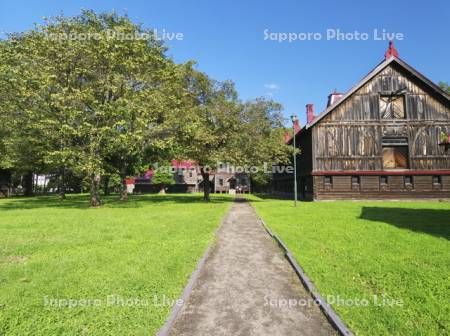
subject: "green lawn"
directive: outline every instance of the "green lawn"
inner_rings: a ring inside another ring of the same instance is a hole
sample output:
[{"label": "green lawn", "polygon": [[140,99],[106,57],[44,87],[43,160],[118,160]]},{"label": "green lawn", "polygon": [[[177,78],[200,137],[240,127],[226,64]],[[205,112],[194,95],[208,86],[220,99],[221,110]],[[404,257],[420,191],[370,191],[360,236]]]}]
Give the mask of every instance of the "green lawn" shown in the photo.
[{"label": "green lawn", "polygon": [[[0,335],[152,335],[161,327],[172,308],[164,303],[164,298],[175,299],[179,297],[190,275],[209,244],[214,241],[214,233],[230,204],[231,198],[215,196],[210,204],[202,203],[200,195],[151,195],[132,197],[128,203],[121,203],[115,200],[118,196],[106,198],[106,204],[99,209],[89,209],[87,196],[71,196],[63,203],[52,197],[0,199]],[[76,307],[67,307],[70,298]]]},{"label": "green lawn", "polygon": [[[359,335],[450,335],[450,203],[429,202],[302,202],[294,209],[292,201],[253,198],[255,207],[268,226],[283,239],[323,296],[328,299],[338,313],[354,332]],[[374,300],[375,294],[379,303],[383,294],[389,300],[388,304],[378,306]],[[403,300],[403,305],[393,305],[391,300]]]}]

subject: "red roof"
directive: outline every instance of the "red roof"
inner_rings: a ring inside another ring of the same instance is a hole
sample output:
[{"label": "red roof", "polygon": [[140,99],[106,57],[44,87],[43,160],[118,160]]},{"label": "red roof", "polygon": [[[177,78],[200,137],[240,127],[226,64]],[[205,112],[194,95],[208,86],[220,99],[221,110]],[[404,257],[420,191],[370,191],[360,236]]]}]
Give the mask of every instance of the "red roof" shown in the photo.
[{"label": "red roof", "polygon": [[196,166],[195,162],[194,161],[184,160],[179,161],[174,159],[170,161],[173,168],[184,168],[186,169],[191,168]]}]

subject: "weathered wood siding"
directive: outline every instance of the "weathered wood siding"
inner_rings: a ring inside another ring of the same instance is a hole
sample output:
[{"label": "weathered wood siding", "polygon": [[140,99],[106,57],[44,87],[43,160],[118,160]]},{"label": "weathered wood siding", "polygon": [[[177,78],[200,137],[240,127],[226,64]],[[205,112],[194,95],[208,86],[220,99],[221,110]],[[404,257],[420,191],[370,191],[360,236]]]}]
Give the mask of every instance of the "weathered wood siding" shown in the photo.
[{"label": "weathered wood siding", "polygon": [[[403,71],[399,66],[393,63],[387,67],[358,90],[349,98],[313,127],[313,148],[314,154],[313,171],[352,170],[382,170],[382,136],[400,136],[408,138],[409,149],[410,169],[422,170],[435,169],[450,169],[450,156],[443,146],[438,146],[441,129],[450,133],[450,109],[448,101],[427,89],[412,75]],[[379,100],[380,93],[394,91],[406,87],[405,103],[406,119],[380,119]]]},{"label": "weathered wood siding", "polygon": [[404,176],[387,176],[388,180],[387,184],[380,184],[380,176],[360,176],[360,177],[360,183],[356,185],[351,183],[351,176],[333,176],[333,183],[329,185],[324,184],[324,176],[314,176],[314,199],[319,200],[342,199],[401,199],[424,198],[432,198],[437,199],[450,197],[450,176],[446,175],[442,176],[441,184],[432,184],[432,175],[427,175],[413,176],[413,183],[410,185],[405,185]]}]

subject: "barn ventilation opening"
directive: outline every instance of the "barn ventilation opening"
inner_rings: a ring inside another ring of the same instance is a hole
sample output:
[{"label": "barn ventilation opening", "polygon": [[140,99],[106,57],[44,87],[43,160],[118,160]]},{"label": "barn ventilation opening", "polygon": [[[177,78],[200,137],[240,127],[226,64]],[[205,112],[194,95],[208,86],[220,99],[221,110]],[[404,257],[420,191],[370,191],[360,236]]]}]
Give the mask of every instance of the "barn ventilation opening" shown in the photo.
[{"label": "barn ventilation opening", "polygon": [[412,185],[413,183],[413,177],[411,176],[406,176],[405,175],[404,180],[405,185]]},{"label": "barn ventilation opening", "polygon": [[327,175],[325,176],[324,177],[324,183],[327,185],[332,185],[332,176]]},{"label": "barn ventilation opening", "polygon": [[436,185],[441,185],[442,183],[442,181],[441,176],[437,175],[436,175],[432,177],[433,184]]},{"label": "barn ventilation opening", "polygon": [[408,152],[409,154],[408,145],[408,139],[405,137],[383,137],[382,142],[383,150],[382,148],[383,166],[384,169],[408,169],[409,167]]}]

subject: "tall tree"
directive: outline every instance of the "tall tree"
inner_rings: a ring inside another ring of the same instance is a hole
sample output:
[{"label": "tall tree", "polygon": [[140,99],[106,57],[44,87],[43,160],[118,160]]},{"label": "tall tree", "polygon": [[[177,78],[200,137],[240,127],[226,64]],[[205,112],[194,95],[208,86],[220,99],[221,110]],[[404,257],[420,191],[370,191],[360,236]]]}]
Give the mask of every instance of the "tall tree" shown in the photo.
[{"label": "tall tree", "polygon": [[1,153],[0,168],[13,169],[17,175],[23,176],[22,184],[25,188],[25,195],[32,196],[32,173],[45,171],[44,155],[48,149],[49,144],[42,130],[38,126],[41,120],[41,109],[43,105],[43,101],[38,93],[40,84],[39,78],[35,75],[38,63],[28,62],[25,58],[25,54],[33,53],[22,46],[18,35],[12,35],[9,40],[4,40],[0,42],[0,81],[0,131],[1,135],[0,142],[0,149]]},{"label": "tall tree", "polygon": [[238,99],[233,83],[229,82],[219,82],[212,80],[205,74],[192,70],[188,77],[188,88],[191,107],[181,116],[177,130],[179,136],[178,140],[182,141],[181,152],[183,157],[195,160],[199,165],[203,180],[204,194],[204,200],[209,201],[210,186],[208,182],[210,178],[210,170],[215,170],[220,162],[234,165],[244,165],[262,167],[266,161],[270,167],[275,162],[285,161],[288,156],[288,148],[283,141],[283,119],[281,113],[281,105],[261,99],[243,104]]},{"label": "tall tree", "polygon": [[[10,35],[8,39],[0,42],[0,97],[4,99],[0,107],[2,126],[0,132],[6,138],[0,142],[0,150],[5,157],[0,164],[4,167],[13,167],[24,172],[56,172],[59,176],[59,188],[63,198],[67,171],[70,175],[85,176],[90,184],[90,205],[100,206],[99,192],[101,176],[119,174],[122,180],[135,173],[142,164],[151,160],[155,162],[176,158],[194,159],[199,163],[204,181],[210,181],[210,172],[220,161],[234,164],[251,163],[259,164],[284,154],[283,142],[278,140],[279,121],[273,112],[281,108],[273,102],[259,101],[244,104],[239,101],[233,83],[214,81],[204,74],[195,70],[193,62],[177,65],[165,55],[165,48],[152,32],[132,23],[128,18],[112,14],[96,14],[91,11],[83,11],[81,15],[67,18],[62,16],[50,19],[44,24],[24,33]],[[209,201],[209,183],[205,183],[204,198]],[[121,198],[126,200],[127,194],[123,184]]]},{"label": "tall tree", "polygon": [[[89,181],[92,207],[100,205],[99,189],[101,176],[113,161],[116,170],[123,178],[140,163],[140,150],[154,141],[153,137],[160,131],[159,122],[169,110],[177,96],[168,94],[173,92],[171,84],[180,78],[177,66],[165,56],[165,48],[151,31],[147,31],[134,24],[128,18],[112,14],[96,14],[91,11],[83,11],[81,15],[72,18],[58,17],[48,20],[46,24],[28,32],[11,36],[8,42],[11,58],[8,68],[13,76],[6,81],[11,88],[18,88],[16,99],[19,103],[29,96],[31,102],[38,100],[39,104],[29,104],[8,109],[11,115],[14,110],[37,117],[29,125],[46,139],[46,149],[43,153],[44,161],[53,168],[57,167],[62,176],[68,167],[76,173],[86,175]],[[25,85],[17,78],[32,78],[36,88]]]},{"label": "tall tree", "polygon": [[240,149],[240,156],[237,161],[241,164],[251,166],[253,169],[250,174],[253,180],[257,182],[261,186],[268,183],[272,175],[270,170],[273,164],[284,163],[288,163],[291,155],[291,151],[290,147],[285,145],[284,140],[284,135],[285,131],[284,124],[284,118],[282,112],[283,108],[281,104],[277,103],[272,100],[261,98],[245,102],[241,114],[240,132],[241,136],[237,137],[234,146]]},{"label": "tall tree", "polygon": [[218,162],[229,158],[234,149],[231,147],[232,141],[238,134],[239,110],[239,103],[237,99],[237,94],[231,82],[219,82],[212,80],[205,74],[191,69],[186,78],[188,91],[187,99],[189,108],[177,119],[177,129],[180,154],[185,158],[193,159],[198,163],[203,180],[204,200],[209,202],[210,196],[210,175],[211,169],[215,169]]}]

